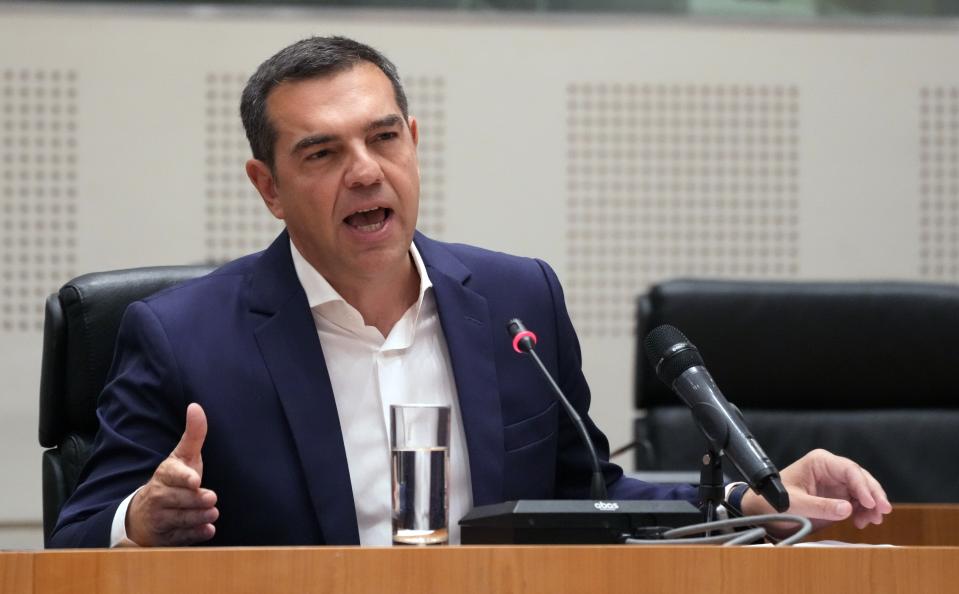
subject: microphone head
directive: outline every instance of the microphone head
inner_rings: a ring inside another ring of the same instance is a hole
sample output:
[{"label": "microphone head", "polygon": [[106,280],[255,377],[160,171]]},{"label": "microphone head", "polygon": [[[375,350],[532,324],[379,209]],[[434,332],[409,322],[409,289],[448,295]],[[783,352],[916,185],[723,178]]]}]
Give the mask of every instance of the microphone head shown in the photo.
[{"label": "microphone head", "polygon": [[646,354],[658,377],[666,384],[671,386],[676,379],[689,368],[703,365],[703,360],[697,349],[679,329],[667,324],[659,326],[648,333],[644,343]]},{"label": "microphone head", "polygon": [[758,492],[778,513],[786,513],[790,506],[789,494],[787,490],[784,486],[779,475],[776,474],[769,477],[759,485]]},{"label": "microphone head", "polygon": [[527,329],[521,320],[517,318],[513,318],[507,322],[507,330],[512,340],[512,345],[515,351],[521,354],[525,352],[529,352],[536,346],[537,338],[535,334]]}]

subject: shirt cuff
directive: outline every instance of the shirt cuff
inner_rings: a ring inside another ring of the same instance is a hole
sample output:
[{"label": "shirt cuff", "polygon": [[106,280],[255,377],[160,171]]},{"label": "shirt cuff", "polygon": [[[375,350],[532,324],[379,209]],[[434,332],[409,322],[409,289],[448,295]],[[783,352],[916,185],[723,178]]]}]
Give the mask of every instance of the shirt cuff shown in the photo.
[{"label": "shirt cuff", "polygon": [[118,507],[115,513],[111,529],[110,548],[123,547],[138,547],[139,545],[128,538],[125,527],[126,517],[129,505],[135,495],[143,487],[140,487],[124,499]]}]

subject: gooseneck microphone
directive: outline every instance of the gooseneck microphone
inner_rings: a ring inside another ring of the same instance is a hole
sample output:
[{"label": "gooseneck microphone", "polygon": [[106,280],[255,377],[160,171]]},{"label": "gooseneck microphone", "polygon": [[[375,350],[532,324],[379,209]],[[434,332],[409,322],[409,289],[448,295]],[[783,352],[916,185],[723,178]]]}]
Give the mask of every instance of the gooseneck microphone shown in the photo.
[{"label": "gooseneck microphone", "polygon": [[740,411],[724,397],[708,371],[698,350],[681,331],[671,325],[662,325],[650,331],[645,341],[646,353],[659,378],[675,392],[691,410],[695,421],[707,439],[713,451],[725,455],[745,478],[751,488],[763,497],[779,512],[785,512],[789,506],[789,497],[776,468],[759,445],[747,427]]},{"label": "gooseneck microphone", "polygon": [[604,476],[600,468],[599,458],[593,443],[580,416],[568,400],[561,389],[535,352],[534,348],[537,340],[535,334],[527,329],[521,320],[514,318],[507,323],[507,330],[512,340],[513,348],[519,353],[526,353],[530,355],[547,381],[578,431],[582,440],[586,444],[590,457],[593,470],[590,495],[594,501],[601,501],[607,499],[607,491]]},{"label": "gooseneck microphone", "polygon": [[460,520],[462,544],[620,544],[629,536],[653,538],[663,533],[663,526],[685,526],[701,522],[701,513],[687,500],[647,501],[607,501],[607,490],[598,455],[583,421],[536,353],[536,336],[518,319],[512,319],[506,325],[514,350],[531,357],[573,423],[587,449],[592,468],[590,499],[558,500],[516,500],[477,506]]}]

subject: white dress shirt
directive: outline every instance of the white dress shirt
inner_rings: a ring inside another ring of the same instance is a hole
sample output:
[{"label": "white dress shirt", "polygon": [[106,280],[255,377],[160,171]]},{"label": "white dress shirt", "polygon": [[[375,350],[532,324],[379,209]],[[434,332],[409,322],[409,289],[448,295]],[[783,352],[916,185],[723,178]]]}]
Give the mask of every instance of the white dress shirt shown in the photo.
[{"label": "white dress shirt", "polygon": [[458,520],[472,508],[471,486],[465,436],[449,354],[426,269],[415,245],[411,245],[410,254],[420,278],[419,297],[384,338],[377,328],[365,325],[360,313],[343,299],[333,288],[303,257],[291,243],[294,265],[313,314],[331,381],[343,436],[357,517],[361,545],[390,545],[392,541],[389,412],[391,404],[439,404],[451,407],[449,520],[450,542],[457,545],[460,537]]},{"label": "white dress shirt", "polygon": [[[357,518],[360,545],[392,545],[390,445],[389,440],[389,412],[391,404],[437,404],[451,406],[449,501],[449,535],[451,545],[460,542],[459,520],[472,508],[471,480],[463,425],[451,364],[430,281],[418,250],[411,243],[410,254],[420,279],[419,297],[384,338],[377,328],[366,325],[360,313],[343,299],[327,281],[306,260],[291,242],[291,252],[297,276],[305,291],[319,337],[332,386],[345,448]],[[123,501],[115,514],[111,534],[111,546],[134,545],[126,536],[125,525],[126,511],[135,492]]]}]

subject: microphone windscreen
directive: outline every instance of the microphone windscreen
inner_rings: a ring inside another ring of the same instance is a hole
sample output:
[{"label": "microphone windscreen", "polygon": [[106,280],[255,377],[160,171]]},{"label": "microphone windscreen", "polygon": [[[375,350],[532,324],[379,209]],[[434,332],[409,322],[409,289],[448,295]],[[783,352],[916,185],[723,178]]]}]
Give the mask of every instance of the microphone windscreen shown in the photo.
[{"label": "microphone windscreen", "polygon": [[517,318],[513,318],[507,322],[507,330],[511,338],[515,338],[519,333],[527,331],[526,327],[521,320]]},{"label": "microphone windscreen", "polygon": [[655,328],[648,333],[645,342],[645,350],[649,359],[654,365],[676,344],[689,343],[687,337],[677,328],[668,324],[663,324]]},{"label": "microphone windscreen", "polygon": [[658,376],[665,384],[670,385],[685,371],[691,367],[703,365],[703,360],[697,349],[693,346],[682,332],[673,326],[664,324],[650,331],[644,342],[645,350],[650,363],[656,371]]}]

